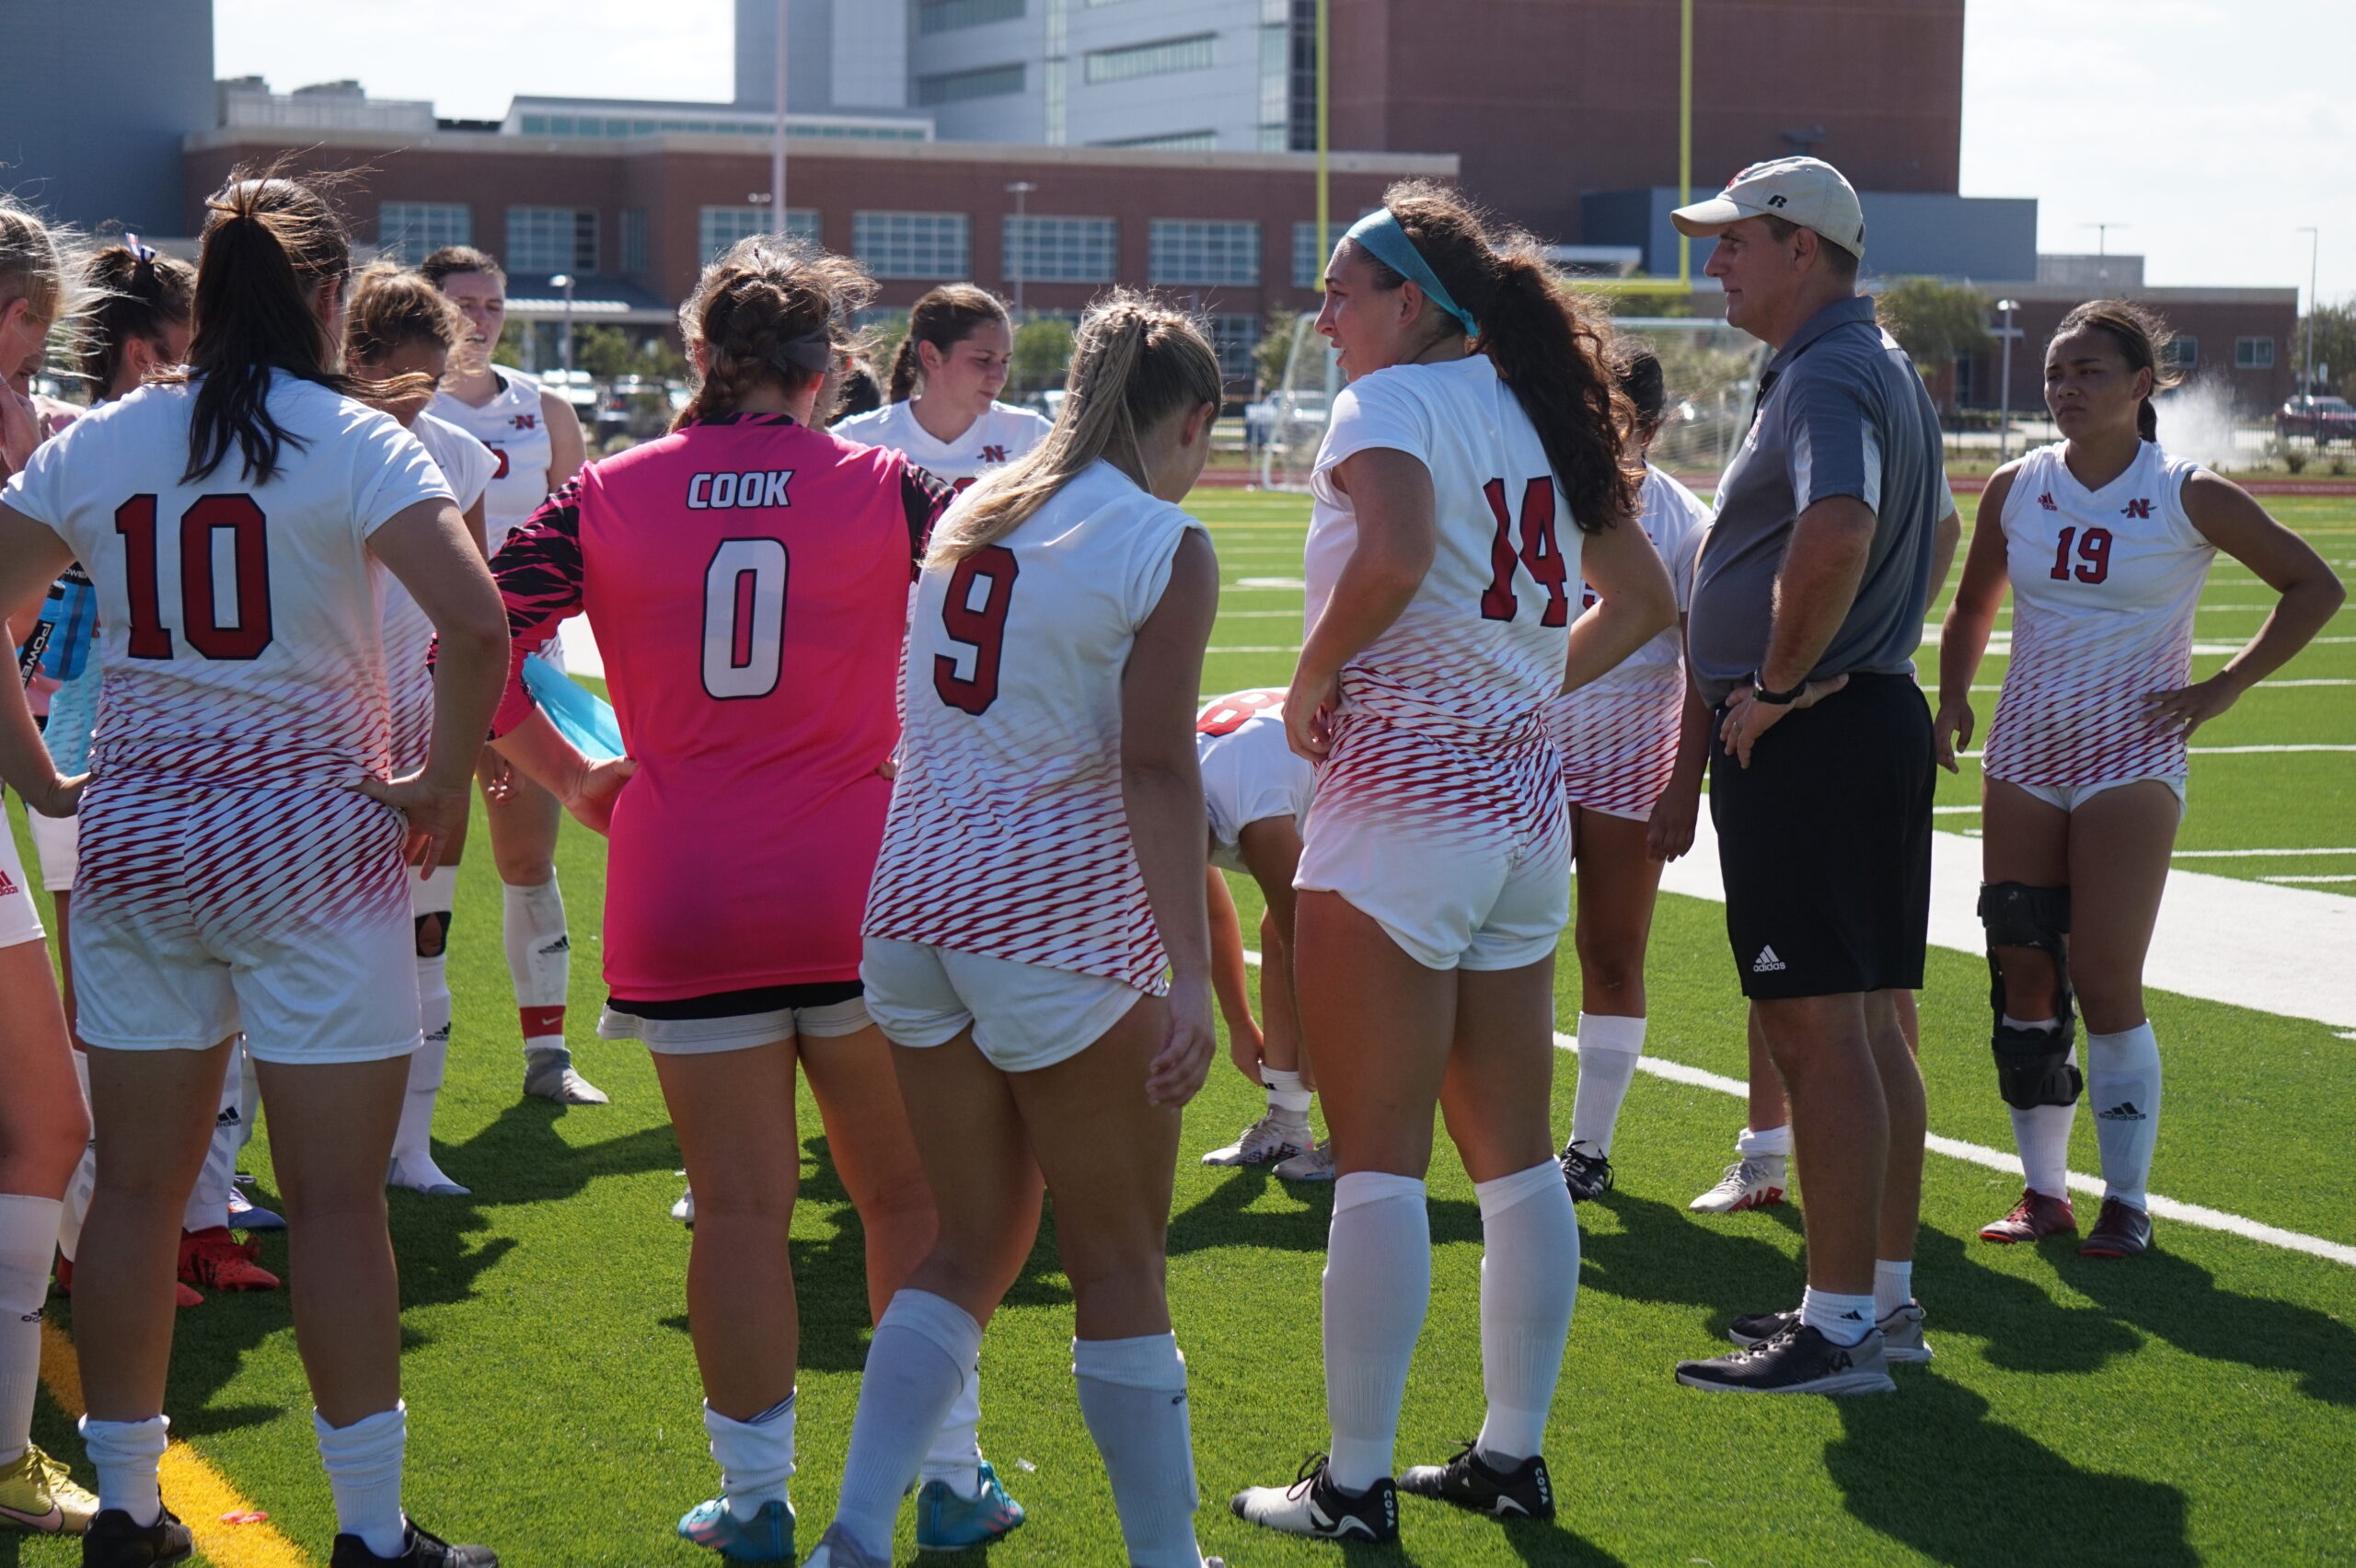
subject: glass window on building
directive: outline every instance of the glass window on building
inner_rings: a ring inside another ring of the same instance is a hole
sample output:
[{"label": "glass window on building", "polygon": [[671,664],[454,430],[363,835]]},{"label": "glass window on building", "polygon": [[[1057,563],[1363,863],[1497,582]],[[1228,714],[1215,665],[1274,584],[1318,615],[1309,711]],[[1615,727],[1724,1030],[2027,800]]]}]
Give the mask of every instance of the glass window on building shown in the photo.
[{"label": "glass window on building", "polygon": [[1329,222],[1324,244],[1318,243],[1315,222],[1306,221],[1293,224],[1291,284],[1295,289],[1311,290],[1318,288],[1327,261],[1331,257],[1334,247],[1348,230],[1350,223],[1343,221]]},{"label": "glass window on building", "polygon": [[918,32],[924,36],[999,21],[1022,18],[1025,13],[1025,0],[919,0],[917,8]]},{"label": "glass window on building", "polygon": [[620,269],[625,274],[642,275],[650,270],[650,252],[648,213],[644,208],[625,208],[620,214]]},{"label": "glass window on building", "polygon": [[1257,286],[1260,275],[1260,232],[1256,222],[1238,221],[1154,219],[1149,229],[1149,281],[1155,284],[1196,284]]},{"label": "glass window on building", "polygon": [[922,76],[917,80],[917,96],[919,106],[935,106],[987,98],[1019,95],[1025,90],[1025,64],[1014,63]]},{"label": "glass window on building", "polygon": [[2179,334],[2172,340],[2169,350],[2170,362],[2178,369],[2188,371],[2197,368],[2200,363],[2198,336]]},{"label": "glass window on building", "polygon": [[2275,340],[2269,337],[2240,337],[2235,340],[2235,368],[2243,370],[2271,369],[2275,362]]},{"label": "glass window on building", "polygon": [[561,272],[592,273],[598,270],[597,216],[596,210],[558,207],[515,206],[507,209],[505,266],[511,273],[526,275]]},{"label": "glass window on building", "polygon": [[1004,275],[1007,281],[1107,283],[1115,280],[1117,240],[1116,222],[1112,218],[1007,215],[1003,227]]},{"label": "glass window on building", "polygon": [[1091,52],[1084,55],[1084,81],[1091,85],[1210,68],[1215,64],[1214,49],[1216,35],[1208,33]]},{"label": "glass window on building", "polygon": [[442,247],[472,245],[470,207],[465,203],[387,202],[379,206],[378,246],[386,255],[411,266]]},{"label": "glass window on building", "polygon": [[853,214],[853,250],[856,258],[879,278],[947,281],[966,278],[970,272],[970,225],[967,214],[953,213],[860,212]]},{"label": "glass window on building", "polygon": [[[704,206],[699,212],[698,243],[700,264],[709,266],[744,238],[772,232],[768,206],[747,205],[744,206]],[[816,209],[787,209],[785,231],[789,237],[818,241],[820,231],[820,213]]]},{"label": "glass window on building", "polygon": [[1254,374],[1253,352],[1262,335],[1262,323],[1256,316],[1241,313],[1217,313],[1209,318],[1210,335],[1222,375],[1231,380],[1250,379]]}]

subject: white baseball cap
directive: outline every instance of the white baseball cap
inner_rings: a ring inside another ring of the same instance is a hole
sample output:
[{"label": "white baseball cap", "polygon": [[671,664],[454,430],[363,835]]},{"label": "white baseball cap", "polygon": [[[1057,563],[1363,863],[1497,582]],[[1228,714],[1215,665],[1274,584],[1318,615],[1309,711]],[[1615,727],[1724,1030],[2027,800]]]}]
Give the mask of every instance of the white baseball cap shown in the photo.
[{"label": "white baseball cap", "polygon": [[1830,164],[1813,157],[1793,156],[1753,164],[1738,172],[1716,198],[1671,211],[1670,219],[1680,233],[1694,237],[1710,237],[1745,218],[1773,215],[1814,231],[1823,238],[1862,258],[1866,230],[1858,196],[1844,177]]}]

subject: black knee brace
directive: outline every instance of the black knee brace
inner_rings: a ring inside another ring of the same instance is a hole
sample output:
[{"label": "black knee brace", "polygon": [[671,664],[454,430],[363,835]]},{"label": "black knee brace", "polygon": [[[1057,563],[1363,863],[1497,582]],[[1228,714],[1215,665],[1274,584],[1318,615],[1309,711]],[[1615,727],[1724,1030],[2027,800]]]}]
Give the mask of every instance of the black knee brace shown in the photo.
[{"label": "black knee brace", "polygon": [[[2002,1098],[2014,1108],[2075,1104],[2083,1087],[2082,1075],[2068,1060],[2076,1032],[2064,939],[2070,928],[2070,889],[2004,882],[1982,885],[1978,909],[1987,933],[1994,1019],[1992,1039]],[[2046,952],[2055,971],[2054,1029],[2039,1030],[2006,1026],[2006,991],[1998,948],[2032,947]]]},{"label": "black knee brace", "polygon": [[447,933],[453,917],[451,911],[434,911],[414,915],[415,956],[423,959],[442,957],[446,951]]}]

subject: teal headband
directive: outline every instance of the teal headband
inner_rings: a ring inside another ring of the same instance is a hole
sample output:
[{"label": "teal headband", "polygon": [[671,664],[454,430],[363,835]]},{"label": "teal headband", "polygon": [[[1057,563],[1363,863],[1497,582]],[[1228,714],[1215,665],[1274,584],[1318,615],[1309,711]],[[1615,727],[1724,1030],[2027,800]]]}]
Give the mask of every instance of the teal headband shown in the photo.
[{"label": "teal headband", "polygon": [[1480,330],[1474,317],[1453,299],[1388,208],[1378,208],[1355,223],[1345,236],[1406,279],[1415,282],[1434,305],[1457,319],[1469,336],[1477,338]]}]

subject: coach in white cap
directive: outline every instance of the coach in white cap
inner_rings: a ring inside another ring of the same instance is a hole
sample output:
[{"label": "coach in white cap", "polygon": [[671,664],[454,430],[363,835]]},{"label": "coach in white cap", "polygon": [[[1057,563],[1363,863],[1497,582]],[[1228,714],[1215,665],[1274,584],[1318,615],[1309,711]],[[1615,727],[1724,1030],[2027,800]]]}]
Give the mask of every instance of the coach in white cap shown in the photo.
[{"label": "coach in white cap", "polygon": [[1679,1366],[1680,1381],[1706,1389],[1843,1393],[1889,1390],[1888,1362],[1929,1359],[1910,1284],[1925,1125],[1923,1083],[1899,1018],[1901,996],[1922,986],[1928,913],[1933,759],[1930,712],[1911,673],[1934,572],[1943,575],[1957,530],[1943,474],[1937,415],[1917,373],[1855,288],[1866,233],[1857,195],[1835,168],[1815,158],[1786,158],[1747,167],[1715,198],[1671,213],[1683,234],[1717,240],[1704,271],[1725,285],[1727,321],[1773,346],[1750,431],[1721,481],[1690,605],[1689,658],[1697,689],[1715,709],[1711,793],[1737,968],[1789,1093],[1796,1154],[1806,1179],[1808,1286],[1800,1309],[1737,1320],[1737,1354]]}]

